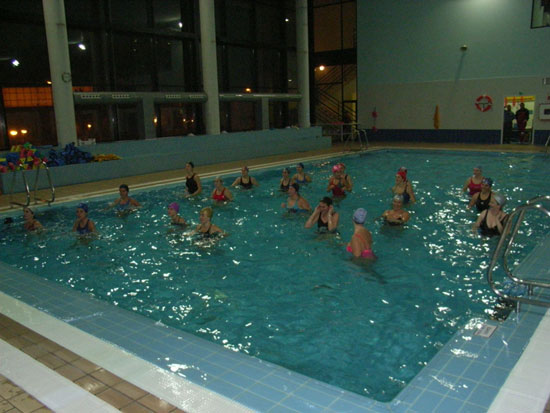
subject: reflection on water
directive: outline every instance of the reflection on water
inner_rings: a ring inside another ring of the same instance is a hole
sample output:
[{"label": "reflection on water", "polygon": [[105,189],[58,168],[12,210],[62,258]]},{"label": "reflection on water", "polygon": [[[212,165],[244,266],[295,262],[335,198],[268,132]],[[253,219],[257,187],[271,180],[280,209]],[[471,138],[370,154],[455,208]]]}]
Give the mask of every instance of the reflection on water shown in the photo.
[{"label": "reflection on water", "polygon": [[[286,213],[280,206],[285,197],[278,190],[280,171],[254,172],[261,186],[249,191],[234,190],[235,202],[214,206],[213,222],[230,235],[220,239],[202,239],[192,234],[201,208],[212,205],[207,198],[182,199],[179,187],[132,193],[144,206],[133,214],[119,218],[113,211],[101,211],[108,201],[90,201],[90,216],[97,225],[99,237],[82,242],[70,231],[74,217],[74,206],[39,210],[36,216],[48,230],[38,234],[23,233],[20,216],[0,234],[1,260],[166,324],[196,334],[230,348],[263,358],[324,381],[381,400],[390,400],[430,359],[447,340],[472,317],[482,317],[495,301],[485,283],[485,271],[496,239],[483,239],[470,231],[476,214],[465,209],[467,201],[460,188],[474,165],[483,164],[484,174],[494,179],[494,189],[508,195],[508,210],[532,197],[550,191],[546,176],[550,165],[541,157],[534,156],[439,152],[389,151],[343,159],[356,189],[335,207],[340,215],[339,234],[322,234],[303,228],[307,216]],[[407,165],[418,202],[408,208],[412,218],[404,227],[388,227],[378,218],[391,204],[395,170]],[[367,226],[373,234],[376,261],[352,260],[344,249],[352,234],[351,214],[358,206],[368,209]],[[305,166],[314,181],[299,191],[314,207],[325,194],[332,162],[320,162]],[[549,229],[546,220],[528,218],[510,257],[516,265],[532,246]],[[165,207],[176,200],[180,205],[180,213],[190,225],[185,229],[170,226]],[[212,191],[212,182],[204,179],[205,195]]]}]

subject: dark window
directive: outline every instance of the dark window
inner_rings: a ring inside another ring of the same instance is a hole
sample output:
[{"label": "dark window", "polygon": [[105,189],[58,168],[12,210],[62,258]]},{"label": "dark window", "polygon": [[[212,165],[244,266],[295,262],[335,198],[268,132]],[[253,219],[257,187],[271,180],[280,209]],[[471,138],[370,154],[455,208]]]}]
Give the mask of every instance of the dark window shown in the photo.
[{"label": "dark window", "polygon": [[106,79],[106,70],[105,63],[103,59],[103,46],[100,35],[94,32],[73,29],[68,31],[69,47],[69,52],[73,86],[91,86],[98,90],[107,90],[108,86]]},{"label": "dark window", "polygon": [[227,92],[243,92],[247,88],[254,89],[254,69],[255,65],[253,49],[233,46],[227,46],[227,64],[229,72],[228,84],[228,88]]},{"label": "dark window", "polygon": [[83,24],[89,26],[94,26],[99,27],[104,21],[104,17],[103,2],[96,0],[64,0],[65,8],[66,21],[68,25]]},{"label": "dark window", "polygon": [[115,34],[113,37],[113,43],[115,74],[115,90],[131,91],[135,90],[142,91],[148,91],[152,90],[152,75],[153,67],[152,62],[151,37],[146,36]]},{"label": "dark window", "polygon": [[180,90],[184,89],[184,68],[183,45],[182,41],[170,38],[158,38],[155,42],[155,50],[157,65],[156,63],[159,88],[161,90],[179,89]]},{"label": "dark window", "polygon": [[114,0],[110,2],[111,22],[114,26],[131,26],[143,28],[149,26],[149,0]]},{"label": "dark window", "polygon": [[182,17],[181,16],[181,6],[179,0],[153,0],[154,22],[155,28],[171,31],[181,32],[183,27]]},{"label": "dark window", "polygon": [[183,136],[191,134],[197,135],[204,133],[202,125],[202,114],[200,104],[184,103],[177,104],[160,104],[156,105],[157,121],[156,119],[157,129],[157,136],[161,137],[174,136]]},{"label": "dark window", "polygon": [[225,26],[227,30],[226,36],[229,42],[249,42],[254,38],[253,33],[254,26],[253,25],[254,21],[251,2],[243,0],[233,0],[231,1],[226,1],[225,16]]},{"label": "dark window", "polygon": [[253,102],[220,102],[220,117],[221,131],[229,132],[248,131],[257,129],[256,125],[257,103]]},{"label": "dark window", "polygon": [[258,52],[259,63],[258,72],[258,84],[259,92],[264,93],[272,93],[274,92],[279,93],[283,92],[284,85],[283,85],[281,54],[280,50],[268,49],[260,49]]},{"label": "dark window", "polygon": [[257,32],[256,40],[260,43],[272,45],[280,45],[283,39],[282,30],[284,20],[282,17],[282,9],[279,7],[274,7],[265,5],[258,3],[256,7],[256,34]]},{"label": "dark window", "polygon": [[53,107],[21,107],[5,109],[6,123],[10,146],[23,144],[29,142],[35,146],[48,145],[57,145],[57,137]]}]

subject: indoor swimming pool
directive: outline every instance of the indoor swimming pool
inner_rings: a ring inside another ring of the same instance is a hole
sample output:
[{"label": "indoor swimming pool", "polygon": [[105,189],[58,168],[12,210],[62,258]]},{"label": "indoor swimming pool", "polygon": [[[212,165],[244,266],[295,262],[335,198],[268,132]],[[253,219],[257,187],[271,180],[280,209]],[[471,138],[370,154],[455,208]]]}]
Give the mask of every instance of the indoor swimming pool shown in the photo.
[{"label": "indoor swimming pool", "polygon": [[[287,197],[278,190],[281,169],[250,171],[261,185],[251,191],[233,190],[235,201],[226,205],[215,205],[213,222],[230,234],[214,243],[202,241],[185,230],[171,226],[165,210],[169,202],[179,202],[181,215],[195,227],[200,209],[211,204],[212,179],[203,180],[203,196],[193,200],[183,199],[183,185],[130,193],[144,205],[138,212],[122,217],[104,209],[110,199],[89,200],[90,218],[95,221],[100,237],[82,242],[71,233],[75,204],[37,210],[36,216],[47,229],[42,234],[24,234],[20,217],[1,234],[2,262],[170,326],[206,339],[231,350],[256,357],[341,388],[381,401],[392,401],[454,335],[473,319],[486,319],[496,302],[485,281],[485,271],[495,239],[481,238],[470,230],[476,214],[465,209],[468,198],[460,189],[474,166],[482,165],[484,175],[494,180],[493,189],[508,196],[507,211],[531,198],[550,191],[546,176],[550,169],[544,157],[537,155],[436,151],[381,151],[307,163],[306,170],[314,180],[299,191],[314,208],[325,193],[332,165],[343,161],[354,181],[354,191],[335,205],[340,216],[339,235],[327,235],[303,228],[307,214],[290,214],[280,207]],[[387,227],[378,217],[390,207],[396,170],[406,165],[418,201],[408,208],[412,216],[406,227]],[[368,209],[367,227],[372,231],[377,262],[359,263],[352,261],[344,249],[352,233],[351,215],[358,206]],[[543,220],[528,220],[515,245],[514,258],[516,264],[547,234],[550,226]],[[224,177],[227,186],[236,176]]]}]

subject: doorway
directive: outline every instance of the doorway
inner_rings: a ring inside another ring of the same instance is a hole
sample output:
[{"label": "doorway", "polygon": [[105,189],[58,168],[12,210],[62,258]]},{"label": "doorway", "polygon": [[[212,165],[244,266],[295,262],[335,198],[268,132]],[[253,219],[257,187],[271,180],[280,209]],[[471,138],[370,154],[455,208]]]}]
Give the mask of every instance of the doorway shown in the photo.
[{"label": "doorway", "polygon": [[504,110],[502,126],[502,143],[507,144],[533,144],[533,115],[535,107],[535,96],[527,96],[521,95],[519,96],[507,96],[504,100]]}]

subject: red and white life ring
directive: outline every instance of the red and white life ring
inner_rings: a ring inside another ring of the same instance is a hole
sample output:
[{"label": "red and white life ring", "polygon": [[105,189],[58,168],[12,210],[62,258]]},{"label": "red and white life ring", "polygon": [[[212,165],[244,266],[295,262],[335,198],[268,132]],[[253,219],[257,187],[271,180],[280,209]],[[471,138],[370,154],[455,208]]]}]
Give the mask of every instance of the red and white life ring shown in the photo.
[{"label": "red and white life ring", "polygon": [[486,95],[481,95],[476,99],[475,104],[476,108],[481,112],[485,112],[491,109],[493,104],[492,98],[490,96]]}]

